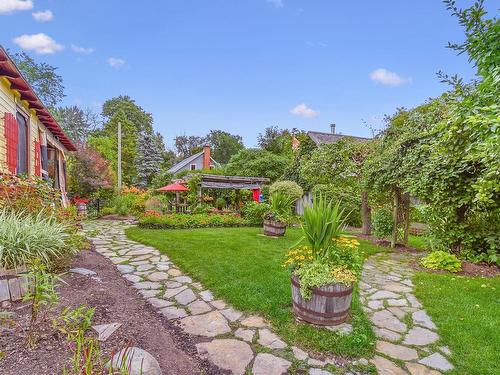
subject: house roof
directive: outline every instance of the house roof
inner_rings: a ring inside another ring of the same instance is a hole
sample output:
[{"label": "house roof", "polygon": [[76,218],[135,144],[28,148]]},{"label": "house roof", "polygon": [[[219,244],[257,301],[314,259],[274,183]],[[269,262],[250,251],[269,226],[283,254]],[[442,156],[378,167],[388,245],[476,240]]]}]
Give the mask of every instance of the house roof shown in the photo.
[{"label": "house roof", "polygon": [[308,131],[307,134],[316,144],[318,146],[325,144],[332,144],[339,141],[339,140],[347,138],[347,139],[352,140],[356,142],[367,142],[372,138],[368,138],[348,135],[320,132],[312,131]]},{"label": "house roof", "polygon": [[10,83],[10,88],[19,92],[21,99],[27,101],[30,109],[33,109],[42,123],[64,146],[69,151],[76,151],[76,148],[72,142],[63,131],[59,125],[36,94],[2,46],[0,46],[0,75],[6,78]]},{"label": "house roof", "polygon": [[[195,160],[200,156],[204,155],[204,150],[203,150],[198,153],[190,156],[188,158],[184,159],[171,167],[168,171],[168,173],[174,174],[176,173],[184,167],[185,167]],[[213,164],[217,166],[221,165],[211,157],[210,159]]]}]

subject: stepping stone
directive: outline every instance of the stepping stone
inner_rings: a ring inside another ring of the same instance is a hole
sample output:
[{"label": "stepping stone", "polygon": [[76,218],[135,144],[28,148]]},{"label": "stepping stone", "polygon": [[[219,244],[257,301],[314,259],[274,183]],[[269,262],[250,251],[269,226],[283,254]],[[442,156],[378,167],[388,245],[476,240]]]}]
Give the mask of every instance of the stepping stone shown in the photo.
[{"label": "stepping stone", "polygon": [[132,261],[131,260],[130,265],[137,266],[141,266],[148,265],[151,263],[148,261],[142,260],[144,261]]},{"label": "stepping stone", "polygon": [[207,290],[205,290],[199,293],[201,298],[207,302],[213,301],[214,297],[211,291]]},{"label": "stepping stone", "polygon": [[157,263],[156,267],[158,271],[168,271],[170,267],[168,265],[158,264]]},{"label": "stepping stone", "polygon": [[411,375],[441,375],[441,373],[437,371],[428,368],[420,364],[414,363],[408,362],[410,363],[406,363],[406,366]]},{"label": "stepping stone", "polygon": [[256,357],[252,369],[252,375],[281,375],[287,373],[288,369],[292,363],[288,361],[270,354],[266,353],[259,353]]},{"label": "stepping stone", "polygon": [[205,302],[200,300],[196,300],[187,306],[191,313],[194,315],[202,314],[212,310],[210,306]]},{"label": "stepping stone", "polygon": [[201,343],[196,345],[197,350],[200,355],[222,369],[230,371],[231,374],[240,375],[244,375],[246,368],[253,358],[253,354],[252,350],[248,344],[239,340],[231,339],[216,339],[210,342]]},{"label": "stepping stone", "polygon": [[253,341],[253,339],[255,332],[252,330],[248,329],[238,328],[235,332],[235,336],[244,340],[244,341],[251,342]]},{"label": "stepping stone", "polygon": [[311,375],[332,375],[332,373],[328,371],[322,369],[312,368],[310,368],[308,374]]},{"label": "stepping stone", "polygon": [[387,356],[404,361],[408,361],[418,359],[418,354],[416,350],[411,348],[406,347],[401,345],[398,345],[383,341],[377,341],[376,346],[376,350],[381,353]]},{"label": "stepping stone", "polygon": [[127,374],[134,375],[161,375],[162,372],[158,362],[153,356],[144,350],[137,347],[128,347],[130,348],[123,349],[117,353],[112,357],[111,361],[106,364],[106,368],[109,369],[110,367],[118,372],[122,370],[124,362],[126,364],[127,370]]},{"label": "stepping stone", "polygon": [[150,255],[146,255],[138,256],[133,258],[134,261],[139,261],[148,260],[149,258],[149,262],[154,262],[154,258],[153,260],[152,255],[148,254]]},{"label": "stepping stone", "polygon": [[407,293],[412,291],[412,288],[409,287],[400,283],[394,282],[389,282],[391,283],[387,283],[381,286],[382,289],[393,292],[400,293]]},{"label": "stepping stone", "polygon": [[368,306],[370,309],[377,310],[382,309],[384,306],[383,301],[379,300],[371,300],[373,301],[368,301]]},{"label": "stepping stone", "polygon": [[378,356],[374,356],[372,360],[370,362],[377,368],[378,374],[383,375],[407,375],[406,371],[405,371],[392,362],[382,357]]},{"label": "stepping stone", "polygon": [[414,324],[422,326],[431,329],[436,330],[437,328],[435,324],[432,321],[428,314],[423,310],[420,310],[413,313],[412,316]]},{"label": "stepping stone", "polygon": [[439,347],[439,350],[443,353],[448,356],[452,356],[450,355],[452,354],[450,348],[447,346],[443,346]]},{"label": "stepping stone", "polygon": [[224,301],[220,300],[218,300],[210,302],[212,306],[219,310],[224,309],[225,309],[227,305],[226,304]]},{"label": "stepping stone", "polygon": [[195,289],[200,290],[204,289],[203,288],[202,284],[199,282],[194,282],[196,283],[192,283],[192,285]]},{"label": "stepping stone", "polygon": [[144,298],[148,298],[155,297],[160,293],[160,290],[154,289],[152,290],[139,290],[139,294],[141,294]]},{"label": "stepping stone", "polygon": [[258,343],[261,345],[271,349],[282,349],[286,348],[287,344],[279,338],[276,334],[272,333],[269,329],[265,328],[266,329],[260,329],[259,332],[259,336]]},{"label": "stepping stone", "polygon": [[170,269],[167,271],[170,276],[174,277],[181,276],[182,274],[182,272],[180,270],[176,269]]},{"label": "stepping stone", "polygon": [[150,274],[146,277],[151,281],[162,281],[168,279],[168,274],[163,272],[154,272]]},{"label": "stepping stone", "polygon": [[143,282],[138,282],[133,284],[133,287],[140,290],[151,289],[160,289],[162,285],[156,282],[146,281],[141,281]]},{"label": "stepping stone", "polygon": [[421,304],[413,294],[409,294],[410,293],[406,294],[407,301],[409,301],[411,306],[417,308],[422,308],[422,306]]},{"label": "stepping stone", "polygon": [[190,277],[186,276],[177,276],[179,277],[175,277],[174,280],[180,283],[192,283],[192,279]]},{"label": "stepping stone", "polygon": [[406,286],[413,287],[414,285],[410,279],[404,279],[406,280],[402,280],[401,283],[405,284]]},{"label": "stepping stone", "polygon": [[299,348],[294,346],[292,346],[292,351],[294,355],[295,358],[300,361],[305,361],[308,357],[308,353],[307,353]]},{"label": "stepping stone", "polygon": [[409,345],[424,346],[436,342],[439,338],[438,334],[434,332],[424,328],[418,327],[414,327],[409,331],[404,340],[402,344]]},{"label": "stepping stone", "polygon": [[319,360],[314,358],[309,358],[308,360],[308,364],[311,366],[322,367],[326,366],[328,363],[329,362]]},{"label": "stepping stone", "polygon": [[388,298],[387,303],[390,306],[401,307],[408,306],[408,302],[404,299],[389,299]]},{"label": "stepping stone", "polygon": [[382,291],[378,291],[372,295],[368,297],[370,300],[387,299],[391,298],[392,299],[396,298],[400,298],[400,295],[394,293],[389,291],[381,290]]},{"label": "stepping stone", "polygon": [[171,320],[183,318],[187,316],[187,314],[185,310],[181,308],[173,307],[167,307],[160,310],[158,311],[168,319]]},{"label": "stepping stone", "polygon": [[118,264],[129,260],[129,258],[121,257],[110,257],[112,258],[108,258],[113,262],[111,263]]},{"label": "stepping stone", "polygon": [[131,274],[124,274],[123,277],[129,281],[133,283],[136,283],[142,280],[143,279],[139,276]]},{"label": "stepping stone", "polygon": [[106,341],[121,325],[121,323],[112,323],[108,324],[104,324],[92,326],[92,327],[98,334],[98,340],[101,341]]},{"label": "stepping stone", "polygon": [[180,287],[172,289],[167,289],[163,296],[165,299],[169,299],[173,297],[184,290],[188,288],[185,285]]},{"label": "stepping stone", "polygon": [[232,308],[227,308],[229,309],[220,310],[221,313],[231,322],[237,321],[243,314],[242,312],[235,310]]},{"label": "stepping stone", "polygon": [[264,322],[263,318],[256,316],[249,316],[241,322],[241,324],[247,327],[262,328],[267,326],[268,325]]},{"label": "stepping stone", "polygon": [[382,328],[386,328],[390,330],[402,333],[406,332],[407,328],[406,324],[397,319],[393,314],[386,310],[380,310],[382,311],[375,312],[371,318],[371,321],[376,325]]},{"label": "stepping stone", "polygon": [[344,336],[349,334],[352,333],[353,329],[352,325],[347,323],[341,323],[343,324],[328,326],[326,326],[327,329],[331,331],[336,332],[339,334]]},{"label": "stepping stone", "polygon": [[387,329],[374,327],[374,330],[375,334],[378,338],[382,338],[391,341],[399,341],[401,338],[401,334],[391,331]]},{"label": "stepping stone", "polygon": [[71,273],[74,273],[86,276],[96,276],[97,274],[97,273],[91,270],[84,268],[76,267],[78,268],[72,268],[68,271]]},{"label": "stepping stone", "polygon": [[174,281],[169,281],[165,283],[166,288],[171,289],[177,288],[182,286],[182,284]]},{"label": "stepping stone", "polygon": [[150,264],[142,264],[144,265],[140,265],[137,267],[137,271],[146,271],[150,270],[154,268],[154,266]]},{"label": "stepping stone", "polygon": [[155,253],[157,251],[150,249],[143,249],[139,250],[133,250],[127,253],[128,256],[142,255],[151,254],[151,255]]},{"label": "stepping stone", "polygon": [[226,319],[217,311],[213,311],[206,314],[200,315],[190,316],[183,318],[180,322],[181,326],[186,333],[195,335],[199,336],[212,337],[220,335],[231,332],[231,329],[227,323]]},{"label": "stepping stone", "polygon": [[158,298],[153,297],[146,300],[152,305],[152,306],[159,309],[167,307],[173,305],[173,302]]},{"label": "stepping stone", "polygon": [[406,312],[400,308],[398,307],[391,307],[387,308],[387,310],[394,314],[398,319],[402,319],[406,316]]},{"label": "stepping stone", "polygon": [[177,302],[182,305],[186,305],[196,300],[196,296],[192,290],[190,289],[186,289],[174,296],[174,298]]},{"label": "stepping stone", "polygon": [[422,359],[422,360],[418,361],[418,363],[443,371],[448,371],[454,368],[452,364],[442,355],[438,353],[435,353],[431,355]]}]

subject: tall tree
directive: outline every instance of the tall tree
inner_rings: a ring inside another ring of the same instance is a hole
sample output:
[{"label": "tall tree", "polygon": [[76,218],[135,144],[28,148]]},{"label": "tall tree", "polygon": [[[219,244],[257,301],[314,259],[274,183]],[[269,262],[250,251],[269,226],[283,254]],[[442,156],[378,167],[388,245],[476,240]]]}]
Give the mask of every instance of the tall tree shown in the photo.
[{"label": "tall tree", "polygon": [[277,154],[289,153],[292,151],[287,148],[291,145],[291,138],[292,136],[289,130],[285,129],[281,129],[276,126],[270,126],[265,129],[264,133],[259,133],[258,138],[258,143],[259,147],[267,151]]},{"label": "tall tree", "polygon": [[204,137],[194,136],[189,136],[183,135],[181,136],[176,136],[174,140],[175,147],[178,155],[178,158],[182,160],[183,159],[188,157],[195,153],[201,151],[205,142]]},{"label": "tall tree", "polygon": [[287,158],[280,155],[277,155],[265,150],[257,149],[242,149],[236,154],[232,156],[225,169],[227,174],[234,175],[246,176],[263,177],[269,177],[273,182],[283,175],[288,162]]},{"label": "tall tree", "polygon": [[53,111],[53,115],[66,134],[76,143],[83,143],[93,131],[97,129],[99,125],[99,116],[90,109],[83,110],[76,106],[69,107],[58,107]]},{"label": "tall tree", "polygon": [[65,96],[64,92],[63,79],[57,72],[57,68],[50,65],[44,62],[37,62],[25,52],[18,52],[11,55],[12,58],[19,69],[28,82],[42,101],[49,109],[53,109]]},{"label": "tall tree", "polygon": [[242,149],[244,148],[242,137],[238,135],[234,135],[224,131],[220,130],[211,130],[205,139],[205,142],[211,146],[212,150],[212,157],[218,162],[222,164],[227,164],[232,156],[238,153]]},{"label": "tall tree", "polygon": [[144,130],[152,130],[153,123],[153,119],[152,115],[136,104],[136,102],[128,96],[123,96],[121,95],[108,100],[103,105],[102,110],[102,114],[105,119],[109,120],[119,112],[122,111],[128,120],[135,126],[137,133],[138,133]]},{"label": "tall tree", "polygon": [[137,176],[136,185],[140,187],[145,188],[149,186],[155,175],[159,174],[161,170],[161,164],[163,160],[164,145],[161,135],[152,133],[154,132],[146,130],[140,133],[138,143],[138,153],[136,159],[136,164]]}]

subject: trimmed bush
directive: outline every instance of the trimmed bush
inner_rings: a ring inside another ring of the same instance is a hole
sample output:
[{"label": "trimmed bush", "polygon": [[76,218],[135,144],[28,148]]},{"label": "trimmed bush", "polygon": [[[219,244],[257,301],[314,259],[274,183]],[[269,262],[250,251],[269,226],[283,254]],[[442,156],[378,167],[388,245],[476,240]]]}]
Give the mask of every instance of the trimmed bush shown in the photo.
[{"label": "trimmed bush", "polygon": [[284,180],[285,181],[278,181],[272,184],[269,188],[269,194],[272,195],[278,192],[283,194],[290,198],[294,202],[301,198],[303,194],[303,190],[296,182],[292,181],[288,181]]},{"label": "trimmed bush", "polygon": [[248,222],[239,216],[235,215],[220,215],[216,214],[212,215],[200,214],[169,214],[160,216],[152,215],[145,215],[140,218],[139,223],[139,227],[154,229],[185,229],[196,228],[219,227],[240,227],[249,225]]}]

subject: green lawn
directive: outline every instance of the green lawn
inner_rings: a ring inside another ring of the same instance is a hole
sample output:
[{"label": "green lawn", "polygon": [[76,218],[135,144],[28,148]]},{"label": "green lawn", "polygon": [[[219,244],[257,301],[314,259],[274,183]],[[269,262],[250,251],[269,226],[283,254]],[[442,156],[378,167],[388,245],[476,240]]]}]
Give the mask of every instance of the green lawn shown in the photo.
[{"label": "green lawn", "polygon": [[478,375],[499,374],[500,354],[500,278],[470,278],[448,275],[419,272],[414,276],[414,283],[416,287],[416,294],[438,327],[443,342],[448,343],[453,353],[451,360],[457,368],[451,373],[456,374]]},{"label": "green lawn", "polygon": [[[218,297],[225,300],[236,308],[251,313],[257,313],[266,317],[281,336],[291,344],[295,344],[310,350],[347,356],[371,356],[375,339],[370,323],[362,311],[358,300],[357,291],[353,299],[351,321],[355,331],[345,338],[325,329],[318,329],[306,324],[296,324],[291,309],[291,297],[289,272],[281,266],[286,251],[297,242],[301,235],[299,229],[288,229],[285,237],[276,239],[262,236],[260,228],[232,228],[180,230],[157,230],[130,228],[126,234],[132,239],[153,246],[169,256],[183,271],[200,281]],[[366,255],[385,250],[363,240],[360,248]]]}]

